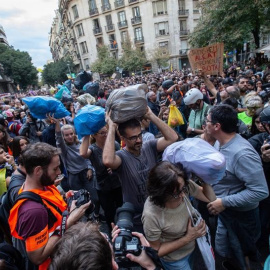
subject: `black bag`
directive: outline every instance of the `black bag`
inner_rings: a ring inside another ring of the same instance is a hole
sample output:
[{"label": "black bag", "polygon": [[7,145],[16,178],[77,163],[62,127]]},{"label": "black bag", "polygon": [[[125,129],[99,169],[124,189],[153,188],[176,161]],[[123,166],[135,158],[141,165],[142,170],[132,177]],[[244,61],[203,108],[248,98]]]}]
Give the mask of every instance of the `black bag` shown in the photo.
[{"label": "black bag", "polygon": [[83,71],[79,73],[78,74],[74,82],[74,84],[76,88],[76,89],[81,90],[83,89],[83,87],[87,82],[92,81],[92,75],[89,73],[85,71]]},{"label": "black bag", "polygon": [[[8,191],[3,194],[0,198],[0,230],[4,236],[5,240],[9,243],[12,243],[11,238],[10,228],[8,222],[8,220],[11,208],[13,207],[14,203],[10,201],[10,195],[11,191],[15,188],[20,188],[26,179],[22,177],[18,177],[16,178],[10,182],[8,189]],[[13,177],[16,175],[12,176]]]}]

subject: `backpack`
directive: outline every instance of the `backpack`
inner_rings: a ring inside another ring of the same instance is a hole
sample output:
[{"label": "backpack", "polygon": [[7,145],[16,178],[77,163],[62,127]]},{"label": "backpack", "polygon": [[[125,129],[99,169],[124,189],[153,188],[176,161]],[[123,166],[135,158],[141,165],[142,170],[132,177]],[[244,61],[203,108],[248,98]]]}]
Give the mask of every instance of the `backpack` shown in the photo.
[{"label": "backpack", "polygon": [[[11,239],[12,239],[9,225],[8,220],[11,208],[13,207],[13,203],[10,200],[10,194],[13,189],[17,187],[20,188],[24,182],[25,181],[25,177],[23,180],[22,177],[17,177],[11,181],[8,188],[8,191],[3,194],[0,198],[0,230],[4,236],[6,241],[9,243],[12,243]],[[15,176],[14,174],[13,178]]]}]

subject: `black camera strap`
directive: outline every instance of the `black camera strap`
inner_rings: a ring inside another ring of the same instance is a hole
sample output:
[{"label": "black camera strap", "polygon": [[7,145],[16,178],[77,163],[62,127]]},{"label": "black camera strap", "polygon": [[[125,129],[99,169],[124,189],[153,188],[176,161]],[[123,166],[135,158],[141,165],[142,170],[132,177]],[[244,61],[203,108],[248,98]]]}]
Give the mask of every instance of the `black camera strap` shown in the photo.
[{"label": "black camera strap", "polygon": [[158,255],[158,251],[154,249],[151,247],[142,246],[142,249],[144,249],[146,253],[152,260],[156,266],[155,270],[159,270],[163,268],[162,264]]},{"label": "black camera strap", "polygon": [[69,211],[67,210],[65,210],[62,214],[62,218],[60,232],[61,237],[65,232],[67,228],[67,220],[69,215]]}]

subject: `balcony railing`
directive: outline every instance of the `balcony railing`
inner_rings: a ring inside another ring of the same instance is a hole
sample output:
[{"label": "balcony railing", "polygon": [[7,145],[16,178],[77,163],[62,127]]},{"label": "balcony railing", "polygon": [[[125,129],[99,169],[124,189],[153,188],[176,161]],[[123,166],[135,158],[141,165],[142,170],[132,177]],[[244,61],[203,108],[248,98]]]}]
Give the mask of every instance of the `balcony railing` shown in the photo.
[{"label": "balcony railing", "polygon": [[188,16],[189,14],[189,10],[188,9],[186,10],[178,10],[178,15],[181,16]]},{"label": "balcony railing", "polygon": [[135,43],[144,43],[144,37],[142,36],[140,37],[135,37],[134,40]]},{"label": "balcony railing", "polygon": [[118,45],[115,41],[115,43],[112,42],[109,46],[109,49],[112,51],[118,50]]},{"label": "balcony railing", "polygon": [[181,56],[186,55],[187,55],[188,49],[181,49],[183,50],[179,50],[179,55],[183,55]]},{"label": "balcony railing", "polygon": [[194,9],[193,12],[193,14],[199,14],[200,13],[199,9]]},{"label": "balcony railing", "polygon": [[141,22],[141,16],[137,16],[132,18],[131,19],[131,24],[134,25],[142,23]]},{"label": "balcony railing", "polygon": [[93,8],[95,9],[89,9],[89,12],[90,16],[94,16],[99,14],[98,8]]},{"label": "balcony railing", "polygon": [[128,26],[127,20],[122,21],[118,22],[118,28],[120,29]]},{"label": "balcony railing", "polygon": [[103,13],[106,12],[111,11],[111,6],[108,2],[108,4],[102,5],[101,8]]},{"label": "balcony railing", "polygon": [[95,27],[93,30],[94,35],[102,34],[102,28],[100,27]]},{"label": "balcony railing", "polygon": [[114,2],[115,8],[118,9],[116,8],[120,8],[124,6],[125,6],[125,4],[124,0],[118,0]]},{"label": "balcony railing", "polygon": [[188,30],[180,30],[180,36],[187,36],[188,35],[190,31]]},{"label": "balcony railing", "polygon": [[112,24],[105,26],[106,33],[107,32],[114,31],[115,29],[115,28],[114,24]]},{"label": "balcony railing", "polygon": [[139,2],[139,0],[128,0],[129,2],[129,4],[133,4],[134,3]]}]

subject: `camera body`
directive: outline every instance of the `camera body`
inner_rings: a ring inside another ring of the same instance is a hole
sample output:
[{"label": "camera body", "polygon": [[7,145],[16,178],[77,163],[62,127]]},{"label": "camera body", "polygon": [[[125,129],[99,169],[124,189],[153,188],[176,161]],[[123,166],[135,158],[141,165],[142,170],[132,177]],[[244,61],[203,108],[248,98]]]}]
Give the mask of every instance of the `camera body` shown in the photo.
[{"label": "camera body", "polygon": [[259,96],[262,98],[263,102],[267,102],[270,97],[270,87],[267,87],[259,93]]},{"label": "camera body", "polygon": [[[83,189],[80,190],[74,193],[75,194],[71,196],[67,199],[68,209],[70,209],[71,205],[73,200],[77,200],[75,204],[78,209],[81,205],[83,205],[87,203],[91,200],[90,194],[87,190]],[[85,216],[89,217],[90,214],[94,211],[95,205],[91,202],[91,203],[89,207],[85,212]]]},{"label": "camera body", "polygon": [[132,235],[133,223],[133,218],[135,211],[134,207],[131,203],[127,202],[117,209],[116,213],[117,217],[117,221],[116,223],[120,230],[119,234],[116,238],[113,244],[114,251],[115,255],[115,259],[120,267],[129,267],[138,266],[138,264],[130,261],[126,256],[129,252],[130,253],[136,256],[140,255],[142,251],[142,247],[140,241],[138,237]]}]

